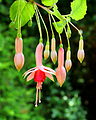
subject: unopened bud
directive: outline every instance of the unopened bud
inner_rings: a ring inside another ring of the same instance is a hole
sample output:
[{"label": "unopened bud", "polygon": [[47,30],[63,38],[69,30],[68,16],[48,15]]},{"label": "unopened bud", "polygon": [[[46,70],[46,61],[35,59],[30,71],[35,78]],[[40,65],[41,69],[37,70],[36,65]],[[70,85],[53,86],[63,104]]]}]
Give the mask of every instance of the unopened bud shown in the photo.
[{"label": "unopened bud", "polygon": [[85,41],[81,40],[79,42],[79,50],[83,50],[84,46],[84,42]]},{"label": "unopened bud", "polygon": [[57,52],[55,51],[51,51],[51,58],[54,64],[56,63],[57,59]]},{"label": "unopened bud", "polygon": [[18,38],[18,36],[15,40],[15,47],[16,53],[22,53],[23,47],[23,43],[22,38]]},{"label": "unopened bud", "polygon": [[56,70],[56,77],[58,82],[60,86],[61,87],[65,81],[66,77],[66,71],[64,67],[62,66],[63,67],[58,67]]},{"label": "unopened bud", "polygon": [[49,43],[48,41],[45,47],[44,53],[44,57],[45,61],[49,56],[49,52],[50,54],[49,49]]},{"label": "unopened bud", "polygon": [[71,69],[72,65],[71,56],[71,51],[69,50],[67,50],[66,59],[65,63],[65,67],[67,71],[67,72]]},{"label": "unopened bud", "polygon": [[58,53],[58,66],[56,70],[56,76],[57,80],[60,85],[61,86],[62,86],[66,78],[66,71],[64,67],[64,49],[63,48],[59,48]]},{"label": "unopened bud", "polygon": [[78,50],[77,57],[80,62],[81,64],[85,56],[84,50]]},{"label": "unopened bud", "polygon": [[70,60],[66,60],[65,63],[65,67],[67,71],[67,72],[71,69],[72,65],[72,61]]},{"label": "unopened bud", "polygon": [[22,66],[23,68],[24,62],[24,57],[23,53],[16,53],[14,57],[14,63],[17,70],[21,70]]},{"label": "unopened bud", "polygon": [[51,51],[55,51],[56,43],[55,38],[52,38],[51,43]]}]

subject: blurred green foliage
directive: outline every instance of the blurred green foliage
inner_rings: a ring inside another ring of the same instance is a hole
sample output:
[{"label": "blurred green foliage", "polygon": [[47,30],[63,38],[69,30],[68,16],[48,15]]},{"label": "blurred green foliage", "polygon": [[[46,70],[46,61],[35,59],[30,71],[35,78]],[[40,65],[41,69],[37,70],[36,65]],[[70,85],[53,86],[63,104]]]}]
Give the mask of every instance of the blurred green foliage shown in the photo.
[{"label": "blurred green foliage", "polygon": [[[82,73],[86,73],[86,69],[85,68],[86,64],[84,61],[82,71],[81,73],[81,68],[79,64],[78,69],[75,70],[74,67],[75,65],[75,69],[77,67],[78,63],[74,64],[75,62],[73,61],[74,66],[73,67],[71,72],[67,75],[67,79],[64,85],[60,88],[57,82],[54,83],[48,79],[45,82],[43,86],[42,95],[42,104],[40,104],[36,109],[34,106],[36,89],[35,88],[36,84],[33,81],[33,80],[27,83],[26,82],[23,78],[22,75],[26,70],[30,68],[35,66],[35,54],[34,56],[36,45],[37,47],[39,36],[37,26],[34,17],[32,24],[32,28],[28,28],[28,26],[23,27],[22,32],[22,34],[24,42],[24,46],[25,64],[24,68],[19,72],[15,69],[13,61],[14,55],[15,54],[14,47],[14,43],[16,35],[16,30],[9,28],[9,22],[10,24],[9,15],[9,8],[13,1],[14,0],[6,0],[4,1],[0,0],[0,120],[86,120],[86,113],[87,113],[84,109],[82,105],[81,98],[79,95],[80,91],[78,90],[74,90],[72,83],[76,82],[75,84],[80,83],[77,85],[80,85],[85,82],[83,76],[82,78]],[[44,65],[56,68],[57,64],[54,67],[49,58],[47,61],[43,61]],[[76,39],[78,39],[77,35],[74,40],[76,44],[72,43],[73,49],[75,44],[77,50],[77,43]],[[63,0],[57,5],[61,6]],[[79,24],[82,25],[79,27],[84,28],[83,24]],[[61,14],[63,11],[63,9],[61,9]],[[46,15],[44,12],[45,18],[46,20]],[[73,39],[75,34],[73,34]],[[74,73],[72,72],[73,70],[74,69]],[[66,8],[66,12],[68,11]],[[76,60],[75,56],[74,59]],[[71,75],[73,74],[74,76]]]}]

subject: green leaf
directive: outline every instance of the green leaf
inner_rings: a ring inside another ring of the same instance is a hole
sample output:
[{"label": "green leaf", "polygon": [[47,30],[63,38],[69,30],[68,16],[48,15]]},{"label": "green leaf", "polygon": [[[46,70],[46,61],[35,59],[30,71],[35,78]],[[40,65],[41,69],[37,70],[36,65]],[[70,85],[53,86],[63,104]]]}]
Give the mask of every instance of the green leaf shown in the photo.
[{"label": "green leaf", "polygon": [[[24,1],[26,0],[20,0],[20,3],[19,0],[16,1],[11,5],[10,10],[10,18],[14,23],[15,21],[15,26],[17,29],[18,25],[18,17],[20,17],[21,22],[21,26],[24,26],[33,16],[35,12],[35,11],[32,4],[29,2]],[[18,9],[18,7],[20,4],[20,9]]]},{"label": "green leaf", "polygon": [[64,19],[63,18],[59,11],[58,12],[58,7],[55,5],[54,4],[53,11],[54,11],[53,14],[54,15],[60,20]]},{"label": "green leaf", "polygon": [[71,13],[70,17],[73,19],[77,20],[77,21],[83,18],[84,18],[85,14],[86,14],[87,8],[86,0],[74,0],[71,4]]},{"label": "green leaf", "polygon": [[58,2],[58,0],[42,0],[42,4],[44,4],[46,6],[53,6],[53,4]]},{"label": "green leaf", "polygon": [[57,32],[60,34],[63,32],[63,28],[65,27],[67,23],[66,20],[62,20],[64,21],[54,22],[53,24]]}]

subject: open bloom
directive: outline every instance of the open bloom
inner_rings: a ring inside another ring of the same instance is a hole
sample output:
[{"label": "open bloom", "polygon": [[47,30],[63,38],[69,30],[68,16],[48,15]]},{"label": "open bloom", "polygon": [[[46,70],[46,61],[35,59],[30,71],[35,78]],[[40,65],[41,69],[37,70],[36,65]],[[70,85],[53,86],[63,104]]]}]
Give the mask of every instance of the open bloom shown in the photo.
[{"label": "open bloom", "polygon": [[42,65],[42,59],[43,45],[42,43],[39,43],[36,49],[36,54],[35,52],[36,60],[36,67],[34,68],[29,69],[28,71],[24,73],[25,78],[28,74],[27,81],[28,81],[32,79],[34,79],[35,82],[37,82],[36,90],[37,88],[36,95],[36,101],[35,106],[37,107],[38,102],[41,103],[41,93],[42,85],[46,78],[47,77],[53,81],[54,81],[52,74],[55,75],[55,71],[50,68],[46,67]]},{"label": "open bloom", "polygon": [[57,80],[60,85],[61,86],[62,86],[66,78],[66,71],[64,67],[64,49],[63,48],[59,48],[58,55],[58,66],[56,70],[56,76]]}]

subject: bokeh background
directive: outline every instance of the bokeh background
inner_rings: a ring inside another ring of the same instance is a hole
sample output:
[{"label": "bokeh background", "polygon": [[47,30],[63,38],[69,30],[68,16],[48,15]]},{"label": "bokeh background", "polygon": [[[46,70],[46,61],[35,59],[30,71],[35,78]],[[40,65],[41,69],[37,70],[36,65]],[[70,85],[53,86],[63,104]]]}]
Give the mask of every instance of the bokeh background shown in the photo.
[{"label": "bokeh background", "polygon": [[[96,0],[87,0],[88,8],[87,14],[84,19],[77,22],[73,21],[76,26],[84,31],[83,36],[84,34],[85,48],[86,56],[84,61],[81,65],[76,57],[78,48],[79,35],[75,29],[71,27],[72,29],[72,36],[70,40],[71,44],[72,56],[73,67],[67,75],[66,83],[60,88],[57,82],[54,83],[48,79],[44,82],[42,93],[42,103],[36,109],[34,106],[36,89],[35,88],[36,84],[33,80],[27,83],[23,78],[22,74],[28,69],[35,66],[35,49],[38,43],[39,38],[39,34],[36,22],[34,16],[33,20],[33,24],[30,29],[26,24],[22,29],[22,34],[24,42],[24,46],[25,64],[22,70],[19,72],[15,69],[13,61],[14,55],[15,54],[14,47],[14,43],[16,36],[16,30],[9,27],[10,20],[9,15],[9,9],[14,0],[0,0],[0,120],[96,120],[96,109],[95,111],[96,105]],[[70,0],[59,0],[58,5],[59,9],[62,14],[67,14],[70,10]],[[49,32],[51,38],[51,33],[46,12],[40,9],[40,10],[47,25]],[[54,66],[50,58],[46,61],[42,61],[44,65],[51,67],[54,69],[57,67],[57,62]],[[67,43],[66,38],[63,32],[62,39],[64,44],[65,52],[67,48]],[[46,34],[43,26],[42,28],[44,41],[44,45],[46,41]],[[58,45],[59,41],[57,33],[55,32]],[[57,45],[57,51],[58,47]]]}]

